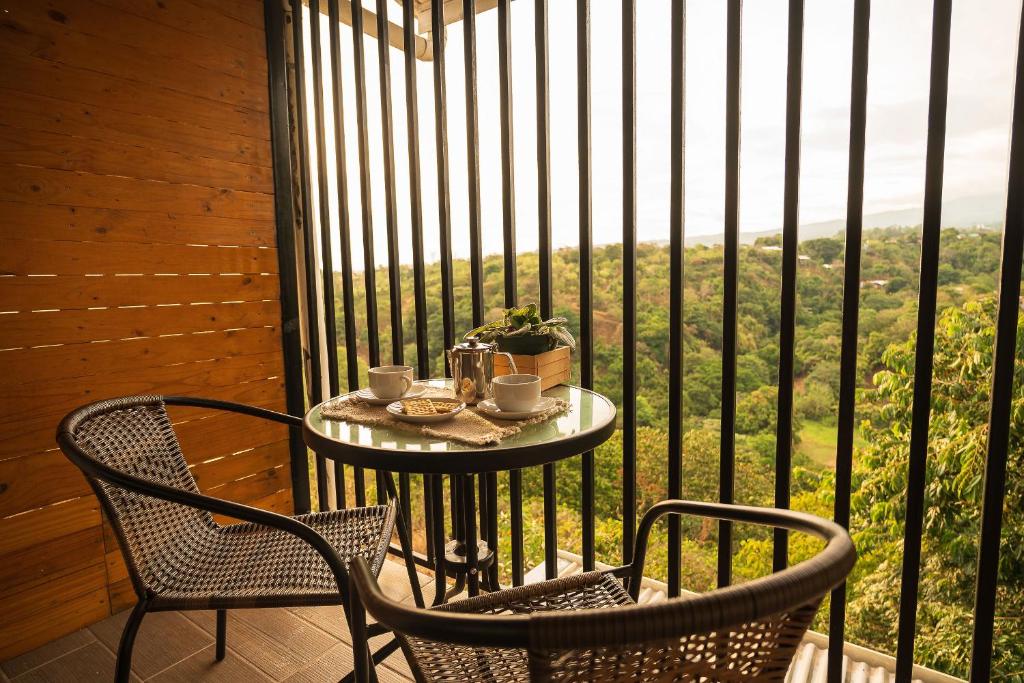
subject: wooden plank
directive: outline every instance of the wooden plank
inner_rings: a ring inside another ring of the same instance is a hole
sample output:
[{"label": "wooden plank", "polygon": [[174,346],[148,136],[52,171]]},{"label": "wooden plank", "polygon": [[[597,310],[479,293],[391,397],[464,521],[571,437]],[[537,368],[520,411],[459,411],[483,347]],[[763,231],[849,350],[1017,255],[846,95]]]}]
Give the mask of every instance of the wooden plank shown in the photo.
[{"label": "wooden plank", "polygon": [[243,503],[259,500],[288,487],[290,483],[290,474],[287,467],[279,467],[256,473],[251,476],[212,488],[207,491],[208,495],[227,500]]},{"label": "wooden plank", "polygon": [[271,470],[289,463],[290,459],[287,441],[280,441],[204,462],[192,466],[192,472],[201,490],[206,491],[228,483],[261,473],[267,473]]},{"label": "wooden plank", "polygon": [[[273,422],[234,413],[218,412],[201,419],[191,419],[185,422],[175,422],[174,426],[181,448],[189,463],[196,464],[227,455],[252,447],[262,446],[287,438],[287,427]],[[197,411],[173,406],[168,409],[173,420],[184,416],[195,418]],[[283,395],[259,406],[275,410],[284,410]]]},{"label": "wooden plank", "polygon": [[120,549],[116,549],[105,554],[105,569],[108,583],[112,584],[129,579],[127,565]]},{"label": "wooden plank", "polygon": [[109,375],[130,367],[141,375],[150,369],[166,365],[219,358],[224,359],[238,356],[271,353],[280,349],[280,331],[275,328],[264,327],[217,332],[206,334],[191,334],[184,337],[152,337],[93,344],[71,344],[61,346],[0,352],[0,375],[14,384],[32,384]]},{"label": "wooden plank", "polygon": [[[56,449],[54,437],[57,420],[50,416],[27,420],[3,430],[10,435],[0,439],[0,460]],[[253,381],[221,388],[206,388],[200,393],[207,397],[258,405],[268,401],[277,396],[283,396],[283,378],[278,377],[257,381]],[[248,444],[241,443],[239,447],[244,449]]]},{"label": "wooden plank", "polygon": [[[0,312],[48,309],[75,310],[93,307],[148,306],[177,303],[228,302],[278,300],[280,294],[278,275],[242,274],[214,274],[208,275],[153,276],[100,276],[66,275],[58,277],[8,277],[0,280]],[[0,252],[0,260],[4,259],[4,252]]]},{"label": "wooden plank", "polygon": [[219,389],[236,387],[245,383],[263,380],[269,377],[280,377],[283,373],[281,354],[275,352],[267,354],[250,355],[165,366],[151,369],[142,374],[129,367],[117,374],[83,382],[78,379],[31,385],[0,385],[0,430],[16,428],[38,418],[50,419],[55,427],[64,414],[83,404],[104,398],[120,396],[158,394],[211,395]]},{"label": "wooden plank", "polygon": [[0,517],[5,517],[58,502],[92,494],[89,486],[81,472],[59,450],[0,461]]},{"label": "wooden plank", "polygon": [[192,35],[223,42],[252,55],[263,56],[266,48],[264,32],[249,24],[244,23],[213,11],[208,6],[202,6],[183,0],[160,0],[160,2],[139,2],[139,0],[97,0],[101,4],[181,30]]},{"label": "wooden plank", "polygon": [[44,613],[37,612],[22,620],[17,621],[4,619],[0,624],[0,660],[5,660],[31,650],[59,637],[69,634],[104,618],[110,614],[107,587],[74,597],[65,597],[52,603],[52,607]]},{"label": "wooden plank", "polygon": [[280,320],[280,306],[278,302],[245,302],[222,304],[187,304],[171,307],[112,308],[92,310],[17,313],[5,315],[0,338],[0,349],[37,346],[51,344],[67,344],[138,337],[153,337],[161,335],[267,326],[275,324]]},{"label": "wooden plank", "polygon": [[[251,506],[289,516],[294,514],[294,507],[291,489],[282,489],[262,498],[246,503]],[[214,515],[214,520],[223,525],[237,524],[239,520],[221,515]]]},{"label": "wooden plank", "polygon": [[[218,12],[226,16],[230,17],[247,24],[262,31],[264,27],[262,3],[252,0],[218,0],[212,7]],[[193,0],[193,4],[196,4],[202,7],[203,3],[197,3]]]},{"label": "wooden plank", "polygon": [[[58,581],[49,582],[19,591],[6,591],[0,595],[0,614],[4,615],[4,623],[23,621],[36,614],[45,613],[67,599],[105,589],[106,583],[106,567],[102,563],[87,567],[63,577]],[[0,627],[0,641],[4,640],[2,627]]]},{"label": "wooden plank", "polygon": [[[245,52],[215,38],[207,38],[174,28],[88,0],[12,0],[8,5],[17,8],[20,17],[30,14],[32,20],[45,19],[61,26],[95,38],[109,45],[131,48],[133,53],[139,51],[173,61],[190,63],[265,86],[267,81],[267,63],[264,55]],[[260,3],[246,2],[250,7],[255,6],[261,14]]]},{"label": "wooden plank", "polygon": [[187,122],[154,117],[150,115],[115,110],[101,102],[84,104],[61,98],[64,92],[30,94],[16,89],[0,88],[0,120],[9,125],[56,134],[67,135],[160,151],[168,151],[201,159],[208,159],[267,168],[271,166],[271,155],[269,142],[246,135],[202,127]]},{"label": "wooden plank", "polygon": [[0,42],[0,52],[27,58],[39,59],[64,66],[72,66],[103,75],[133,81],[152,89],[164,89],[184,94],[197,99],[196,106],[223,105],[264,113],[268,112],[268,91],[265,83],[261,86],[240,78],[191,64],[183,60],[171,60],[140,50],[131,50],[70,30],[68,26],[43,15],[27,11],[15,4],[6,3],[4,19],[5,40]]},{"label": "wooden plank", "polygon": [[226,187],[253,192],[270,193],[273,189],[272,170],[264,167],[196,156],[175,151],[168,151],[123,144],[103,139],[95,132],[89,138],[75,137],[64,134],[37,130],[33,127],[0,125],[0,164],[23,165],[104,175],[117,175],[149,180],[192,184],[209,187]]},{"label": "wooden plank", "polygon": [[99,502],[92,495],[12,516],[0,519],[0,557],[1,557],[87,529],[100,526]]},{"label": "wooden plank", "polygon": [[134,606],[138,599],[133,587],[131,581],[126,579],[119,582],[110,584],[108,588],[110,612],[115,613]]},{"label": "wooden plank", "polygon": [[37,585],[55,580],[68,573],[102,562],[104,548],[101,527],[94,526],[53,540],[33,545],[21,551],[4,555],[0,564],[0,584],[5,591],[20,590],[31,585]]},{"label": "wooden plank", "polygon": [[0,201],[0,238],[7,239],[29,237],[37,239],[164,245],[205,244],[210,245],[275,246],[275,229],[272,217],[242,220],[211,215],[199,216],[186,216],[177,211],[159,212],[114,209],[101,207],[51,206],[14,201]]},{"label": "wooden plank", "polygon": [[[135,274],[243,273],[247,274],[276,273],[278,269],[277,250],[273,248],[123,244],[119,243],[60,241],[29,239],[6,239],[4,248],[0,253],[0,275],[69,275],[130,273]],[[139,283],[121,280],[124,289],[138,289]],[[203,295],[201,285],[195,283],[195,294]],[[195,301],[211,301],[211,298],[199,298]]]},{"label": "wooden plank", "polygon": [[269,118],[264,112],[252,111],[197,98],[181,93],[68,65],[8,53],[0,61],[0,87],[36,95],[51,96],[56,92],[68,101],[172,121],[178,121],[215,131],[220,130],[264,141],[269,140]]},{"label": "wooden plank", "polygon": [[175,212],[185,216],[212,214],[246,220],[264,220],[273,216],[273,195],[144,180],[113,176],[99,176],[86,173],[19,166],[0,167],[6,182],[0,186],[0,200],[25,202],[35,204]]}]

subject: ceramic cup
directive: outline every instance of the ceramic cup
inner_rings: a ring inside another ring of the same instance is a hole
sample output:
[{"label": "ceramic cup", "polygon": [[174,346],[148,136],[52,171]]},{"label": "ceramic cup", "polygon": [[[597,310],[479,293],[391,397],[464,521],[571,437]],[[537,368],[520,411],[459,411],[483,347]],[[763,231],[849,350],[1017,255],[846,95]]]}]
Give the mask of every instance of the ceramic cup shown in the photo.
[{"label": "ceramic cup", "polygon": [[413,382],[413,367],[393,365],[372,368],[368,371],[370,391],[378,398],[385,399],[398,399],[411,389]]},{"label": "ceramic cup", "polygon": [[531,374],[512,374],[495,377],[492,382],[492,389],[493,399],[498,408],[503,411],[514,412],[527,412],[532,410],[539,401],[541,396],[541,380],[539,376]]}]

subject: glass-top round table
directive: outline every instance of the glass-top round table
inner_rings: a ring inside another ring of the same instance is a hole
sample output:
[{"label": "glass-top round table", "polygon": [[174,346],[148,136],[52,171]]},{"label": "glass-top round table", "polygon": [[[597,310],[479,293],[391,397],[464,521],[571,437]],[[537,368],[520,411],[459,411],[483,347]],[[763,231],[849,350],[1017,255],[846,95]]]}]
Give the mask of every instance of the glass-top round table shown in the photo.
[{"label": "glass-top round table", "polygon": [[[396,472],[431,474],[474,474],[509,470],[550,463],[592,450],[610,437],[615,427],[616,408],[609,399],[597,393],[572,385],[560,385],[543,392],[544,396],[561,398],[569,402],[568,411],[543,422],[524,426],[521,432],[490,446],[477,446],[430,437],[417,433],[323,418],[318,404],[304,417],[303,432],[306,443],[318,455],[352,466]],[[440,388],[451,386],[448,380],[431,380],[417,383]]]},{"label": "glass-top round table", "polygon": [[[392,472],[428,475],[426,479],[429,538],[433,548],[444,550],[434,553],[435,605],[466,588],[471,596],[479,593],[481,570],[486,590],[499,590],[497,566],[497,535],[496,472],[553,463],[594,449],[609,438],[615,429],[616,408],[609,399],[592,391],[569,385],[560,385],[543,392],[544,396],[560,398],[570,403],[567,411],[540,423],[522,426],[522,431],[491,446],[473,446],[411,432],[322,418],[321,404],[313,407],[303,419],[304,442],[319,455],[347,465],[382,471],[389,497],[397,497]],[[422,597],[413,562],[408,527],[403,521],[397,525],[415,600],[422,605]],[[442,476],[451,475],[453,519],[458,518],[454,539],[448,540],[444,527]],[[480,501],[480,526],[487,541],[479,540],[476,525],[475,475],[481,475],[480,493],[489,499]],[[418,382],[435,388],[450,387],[450,379]],[[446,577],[454,574],[456,585],[447,590]]]}]

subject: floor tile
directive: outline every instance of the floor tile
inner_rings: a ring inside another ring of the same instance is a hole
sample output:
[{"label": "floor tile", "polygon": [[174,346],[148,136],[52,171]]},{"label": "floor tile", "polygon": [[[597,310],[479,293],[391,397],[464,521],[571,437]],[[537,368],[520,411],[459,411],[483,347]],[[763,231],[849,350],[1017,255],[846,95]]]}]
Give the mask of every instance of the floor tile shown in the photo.
[{"label": "floor tile", "polygon": [[[113,680],[116,660],[114,654],[101,643],[95,641],[13,679],[14,683],[65,683],[108,682]],[[133,675],[133,681],[140,681],[138,677]]]},{"label": "floor tile", "polygon": [[0,664],[0,675],[5,675],[8,680],[25,673],[59,657],[96,641],[95,636],[85,628],[48,643],[36,649]]},{"label": "floor tile", "polygon": [[[142,677],[147,678],[189,657],[214,642],[214,637],[178,612],[153,612],[144,617],[135,641],[132,660],[132,669]],[[94,635],[112,651],[116,652],[129,611],[127,610],[89,627]]]},{"label": "floor tile", "polygon": [[215,660],[215,646],[211,645],[201,651],[161,672],[148,680],[154,683],[189,683],[206,681],[232,683],[269,681],[270,679],[257,669],[246,662],[236,651],[228,650],[225,659],[219,662]]}]

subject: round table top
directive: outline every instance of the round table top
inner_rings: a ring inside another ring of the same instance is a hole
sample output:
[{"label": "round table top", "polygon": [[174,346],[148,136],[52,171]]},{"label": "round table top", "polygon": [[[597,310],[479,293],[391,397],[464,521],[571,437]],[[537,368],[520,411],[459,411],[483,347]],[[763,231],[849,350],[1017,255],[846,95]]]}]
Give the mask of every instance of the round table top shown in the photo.
[{"label": "round table top", "polygon": [[[609,438],[615,427],[616,408],[610,400],[599,394],[576,386],[560,385],[543,392],[544,396],[561,398],[569,402],[569,410],[540,423],[524,426],[521,432],[490,446],[477,446],[431,437],[416,433],[323,418],[317,404],[306,415],[302,424],[305,443],[319,455],[348,465],[397,472],[436,474],[469,474],[517,469],[549,463],[592,450]],[[442,388],[451,385],[449,380],[430,380],[416,383]]]}]

